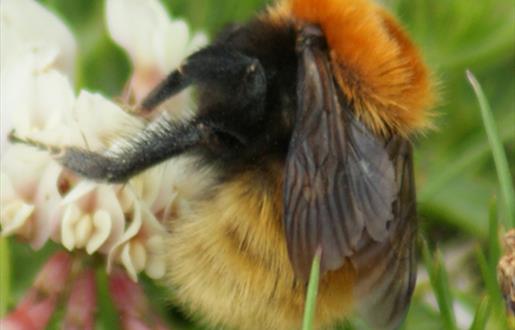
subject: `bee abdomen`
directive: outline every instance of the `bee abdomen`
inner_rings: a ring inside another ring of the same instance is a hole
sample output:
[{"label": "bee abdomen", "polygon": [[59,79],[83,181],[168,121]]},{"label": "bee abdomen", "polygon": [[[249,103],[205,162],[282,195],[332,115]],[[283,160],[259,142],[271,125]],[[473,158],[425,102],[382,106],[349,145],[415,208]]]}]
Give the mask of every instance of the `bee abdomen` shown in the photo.
[{"label": "bee abdomen", "polygon": [[[300,329],[302,320],[305,295],[305,284],[296,280],[288,257],[281,220],[280,184],[267,184],[255,179],[252,175],[245,174],[227,183],[221,184],[213,198],[198,203],[194,211],[183,215],[173,221],[167,247],[168,255],[168,282],[174,288],[173,297],[189,313],[199,316],[210,325],[218,325],[234,329]],[[352,272],[343,269],[327,274],[321,282],[316,324],[320,328],[340,320],[347,315],[351,307]]]}]

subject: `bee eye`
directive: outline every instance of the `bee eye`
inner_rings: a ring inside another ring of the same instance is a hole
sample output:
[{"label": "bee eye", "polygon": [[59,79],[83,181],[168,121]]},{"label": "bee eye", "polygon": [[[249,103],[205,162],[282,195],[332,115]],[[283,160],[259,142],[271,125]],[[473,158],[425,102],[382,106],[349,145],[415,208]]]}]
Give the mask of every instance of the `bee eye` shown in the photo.
[{"label": "bee eye", "polygon": [[236,148],[242,147],[248,144],[248,139],[242,134],[233,130],[228,129],[219,125],[213,124],[215,125],[209,125],[213,131],[216,139],[217,144],[231,149]]},{"label": "bee eye", "polygon": [[234,134],[230,132],[224,131],[220,131],[216,133],[216,136],[219,142],[225,146],[232,149],[233,148],[237,148],[245,146],[247,142],[243,137],[238,134]]},{"label": "bee eye", "polygon": [[[253,95],[256,90],[266,90],[266,78],[265,71],[261,64],[258,60],[252,60],[252,62],[246,66],[245,71],[243,75],[243,81],[238,82],[237,84],[245,89],[246,92],[241,94],[250,101],[254,101],[255,100],[248,95]],[[258,95],[261,97],[263,95]]]}]

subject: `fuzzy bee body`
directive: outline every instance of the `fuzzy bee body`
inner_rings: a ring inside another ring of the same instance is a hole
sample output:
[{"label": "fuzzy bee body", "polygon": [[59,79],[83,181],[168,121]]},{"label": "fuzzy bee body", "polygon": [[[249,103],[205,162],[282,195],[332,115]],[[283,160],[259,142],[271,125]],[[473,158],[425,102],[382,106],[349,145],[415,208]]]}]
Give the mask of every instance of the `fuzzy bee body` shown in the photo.
[{"label": "fuzzy bee body", "polygon": [[150,111],[170,96],[192,84],[198,88],[198,110],[194,118],[175,122],[163,120],[126,141],[126,148],[94,152],[71,147],[65,148],[56,158],[61,164],[80,175],[99,181],[122,182],[151,166],[173,157],[193,158],[184,168],[184,175],[200,183],[188,197],[188,206],[168,222],[166,283],[173,289],[173,299],[188,312],[211,324],[234,329],[297,329],[301,326],[307,280],[314,252],[321,249],[321,278],[315,321],[318,329],[330,328],[353,312],[358,312],[376,329],[396,328],[405,316],[415,282],[415,256],[416,208],[412,152],[409,136],[427,125],[427,109],[434,100],[428,72],[414,46],[395,20],[380,7],[368,0],[284,0],[247,23],[227,29],[209,46],[191,55],[179,69],[171,73],[143,102],[141,111]]},{"label": "fuzzy bee body", "polygon": [[[170,234],[167,240],[167,283],[171,283],[173,290],[172,299],[180,306],[184,306],[187,312],[200,317],[209,325],[221,325],[230,329],[300,329],[304,306],[305,284],[297,279],[290,265],[281,219],[282,215],[282,167],[280,163],[273,163],[259,171],[250,171],[242,173],[210,190],[205,197],[200,197],[196,203],[170,224]],[[352,303],[353,270],[345,268],[329,274],[321,282],[320,287],[317,324],[328,325],[346,316]]]},{"label": "fuzzy bee body", "polygon": [[[215,42],[234,47],[260,61],[268,75],[268,84],[273,86],[266,106],[269,111],[265,130],[269,136],[261,136],[244,150],[238,150],[236,155],[225,155],[228,159],[218,161],[216,152],[198,155],[199,166],[207,166],[206,181],[219,182],[202,187],[203,193],[199,194],[189,209],[171,222],[167,244],[167,279],[174,289],[173,298],[179,306],[185,306],[187,311],[204,319],[207,324],[216,324],[235,329],[300,329],[304,305],[305,283],[297,279],[290,265],[282,223],[283,170],[294,121],[296,102],[297,61],[295,51],[296,34],[294,25],[281,19],[273,23],[266,15],[242,27],[225,31]],[[328,320],[343,319],[351,303],[353,270],[343,269],[331,275],[336,281],[324,280],[320,287],[320,324],[328,324]],[[206,104],[212,102],[212,96],[200,89],[199,109],[208,108]],[[251,156],[258,155],[254,161],[246,159],[245,152]],[[269,140],[275,142],[272,147]]]},{"label": "fuzzy bee body", "polygon": [[[345,11],[345,1],[323,1],[317,4],[307,0],[281,3],[246,25],[226,32],[215,42],[237,49],[247,56],[258,59],[267,74],[268,91],[266,97],[267,116],[264,130],[268,135],[260,135],[247,147],[255,150],[239,151],[233,159],[214,169],[212,175],[222,178],[188,213],[172,222],[168,244],[168,282],[173,284],[175,300],[189,312],[202,316],[207,322],[237,329],[300,329],[305,296],[305,280],[291,266],[292,257],[285,234],[284,213],[285,170],[294,129],[299,116],[299,99],[303,93],[297,85],[297,80],[309,80],[299,74],[299,38],[299,26],[305,26],[306,21],[298,18],[294,13],[314,15],[312,9],[339,5]],[[425,70],[407,38],[389,15],[365,1],[347,1],[349,7],[367,5],[374,16],[366,19],[384,19],[385,30],[395,38],[404,54],[398,54],[397,63],[389,63],[388,54],[370,60],[384,61],[379,68],[394,81],[405,83],[406,87],[379,86],[376,94],[383,104],[377,104],[364,93],[370,93],[368,84],[374,77],[344,76],[343,61],[329,42],[325,61],[331,68],[335,85],[341,88],[343,98],[352,104],[353,113],[361,118],[369,130],[380,136],[385,136],[385,147],[394,163],[395,175],[401,197],[393,205],[399,221],[391,230],[390,237],[381,243],[366,243],[340,267],[327,269],[321,281],[317,305],[316,328],[328,328],[341,321],[353,311],[361,311],[370,324],[379,328],[393,328],[402,320],[414,286],[414,233],[416,229],[411,151],[405,136],[426,123],[422,109],[432,101]],[[211,102],[211,96],[200,93],[199,109],[210,108],[202,104]],[[383,110],[390,103],[390,114],[370,113],[378,107]],[[218,161],[207,156],[200,161],[212,165]],[[373,22],[362,23],[377,34]],[[366,67],[366,59],[362,62],[352,63],[358,67]],[[408,70],[412,70],[406,82],[401,81]],[[308,268],[311,258],[302,256],[307,263],[304,268]],[[402,112],[407,106],[410,111],[403,117]],[[342,29],[346,22],[337,22]],[[246,152],[255,159],[246,159]],[[321,24],[315,19],[307,22]],[[351,15],[350,21],[358,18]]]}]

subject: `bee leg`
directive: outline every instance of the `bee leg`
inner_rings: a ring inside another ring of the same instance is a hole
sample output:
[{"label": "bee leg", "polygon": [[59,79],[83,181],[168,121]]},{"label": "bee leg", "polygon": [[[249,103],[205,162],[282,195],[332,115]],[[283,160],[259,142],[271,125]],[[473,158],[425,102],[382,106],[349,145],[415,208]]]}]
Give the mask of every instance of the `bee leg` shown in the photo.
[{"label": "bee leg", "polygon": [[90,151],[79,147],[65,146],[60,147],[52,146],[30,139],[18,137],[13,131],[9,136],[11,142],[29,145],[50,153],[58,163],[80,176],[94,181],[114,183],[123,183],[148,168],[179,154],[206,143],[211,134],[211,129],[199,121],[194,121],[187,123],[177,123],[171,122],[163,117],[139,133],[129,139],[121,140],[110,148],[100,152]]},{"label": "bee leg", "polygon": [[180,68],[171,73],[156,87],[145,98],[142,102],[139,110],[145,114],[151,112],[158,106],[166,100],[171,97],[180,92],[191,84],[192,80],[188,77],[184,75]]},{"label": "bee leg", "polygon": [[109,149],[99,152],[91,151],[76,147],[60,147],[55,149],[33,140],[12,137],[10,141],[25,143],[51,152],[62,166],[81,176],[92,180],[116,183],[122,183],[146,169],[163,161],[194,148],[202,146],[210,148],[220,137],[233,139],[241,143],[245,143],[250,132],[249,127],[261,118],[264,112],[264,103],[266,87],[266,81],[264,71],[259,61],[223,46],[212,46],[203,49],[189,57],[181,68],[171,73],[143,102],[143,107],[149,111],[166,99],[193,83],[198,84],[202,91],[211,93],[211,104],[200,109],[198,117],[188,122],[172,122],[163,117],[152,123],[139,133],[127,139],[120,140]]},{"label": "bee leg", "polygon": [[182,123],[171,122],[163,117],[156,122],[151,124],[145,129],[131,138],[120,141],[102,153],[93,152],[77,148],[68,148],[62,156],[57,159],[63,166],[82,176],[93,180],[114,183],[122,183],[143,171],[170,158],[207,143],[211,136],[211,129],[202,123],[197,121]]},{"label": "bee leg", "polygon": [[52,155],[58,155],[62,153],[62,148],[57,146],[47,144],[30,138],[25,138],[21,137],[16,134],[15,130],[11,130],[8,135],[8,140],[12,143],[18,144],[22,144],[36,148],[36,149],[50,153]]},{"label": "bee leg", "polygon": [[204,48],[188,57],[180,67],[168,75],[142,102],[142,111],[147,112],[151,111],[165,100],[192,84],[196,84],[209,89],[216,97],[216,103],[247,103],[252,102],[263,97],[266,90],[266,80],[264,70],[258,60],[247,56],[233,49],[219,45],[215,45]]}]

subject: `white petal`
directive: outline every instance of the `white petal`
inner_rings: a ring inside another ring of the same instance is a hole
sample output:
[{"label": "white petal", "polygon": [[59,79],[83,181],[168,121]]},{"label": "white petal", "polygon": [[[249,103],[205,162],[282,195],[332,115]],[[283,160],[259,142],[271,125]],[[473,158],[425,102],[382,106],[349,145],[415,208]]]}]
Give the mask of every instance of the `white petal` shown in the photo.
[{"label": "white petal", "polygon": [[65,205],[70,204],[76,202],[83,197],[94,190],[96,186],[96,183],[89,181],[80,181],[72,190],[68,192],[68,193],[62,201],[62,205]]},{"label": "white petal", "polygon": [[[29,125],[28,132],[34,139],[51,144],[63,144],[63,140],[70,144],[75,144],[68,135],[71,128],[69,126],[72,120],[72,114],[71,110],[75,101],[74,92],[69,79],[55,69],[44,74],[33,76],[30,85],[32,88],[27,89],[25,93],[26,110],[28,113],[20,118],[18,110],[13,115],[13,127],[16,129],[18,134],[24,135],[23,125]],[[80,135],[75,132],[75,142],[79,139]],[[27,122],[25,116],[29,118]]]},{"label": "white petal", "polygon": [[155,279],[159,279],[163,277],[165,275],[166,269],[165,259],[161,257],[151,257],[149,258],[148,259],[147,264],[145,268],[145,271],[150,278]]},{"label": "white petal", "polygon": [[108,28],[112,38],[127,51],[135,66],[149,68],[153,66],[157,63],[153,46],[159,42],[156,32],[165,28],[169,20],[166,10],[157,0],[108,0],[106,11]]},{"label": "white petal", "polygon": [[133,197],[133,193],[128,190],[128,186],[127,185],[122,187],[118,194],[118,200],[123,211],[126,214],[132,211],[134,198]]},{"label": "white petal", "polygon": [[166,268],[165,259],[165,241],[163,235],[154,235],[145,241],[145,246],[148,252],[148,256],[147,263],[145,267],[145,271],[150,277],[154,279],[158,279],[164,276]]},{"label": "white petal", "polygon": [[3,205],[9,201],[14,200],[12,199],[17,199],[18,196],[13,187],[11,181],[7,175],[4,171],[0,171],[0,203]]},{"label": "white petal", "polygon": [[74,38],[67,28],[54,14],[47,10],[37,2],[32,0],[3,0],[0,7],[1,53],[1,68],[9,66],[23,54],[30,52],[41,52],[56,51],[58,54],[49,57],[55,66],[67,74],[71,77],[73,75],[75,63],[76,45]]},{"label": "white petal", "polygon": [[[4,69],[4,66],[0,67],[0,111],[1,129],[0,133],[1,137],[1,143],[0,147],[3,153],[7,145],[7,133],[14,128],[14,117],[16,116],[20,122],[26,122],[23,127],[17,127],[18,130],[28,130],[30,118],[30,101],[33,95],[27,90],[31,90],[34,80],[31,66],[30,58],[26,57],[19,60],[18,63],[11,64]],[[6,48],[2,46],[1,49]]]},{"label": "white petal", "polygon": [[51,162],[42,174],[42,176],[37,188],[36,194],[34,197],[34,203],[36,206],[34,217],[34,231],[33,236],[31,239],[31,245],[33,249],[37,249],[41,248],[51,235],[58,231],[62,215],[63,209],[60,207],[62,198],[58,190],[58,184],[57,184],[59,176],[62,171],[61,167],[56,162]]},{"label": "white petal", "polygon": [[73,204],[68,206],[65,210],[62,221],[61,226],[61,242],[63,246],[67,249],[71,251],[75,246],[75,232],[74,228],[76,224],[80,219],[81,213],[79,209],[76,205]]},{"label": "white petal", "polygon": [[75,248],[81,248],[85,247],[93,231],[93,225],[91,215],[85,213],[75,225],[74,231],[75,233]]},{"label": "white petal", "polygon": [[86,246],[86,250],[88,254],[92,254],[102,246],[109,236],[111,232],[112,224],[112,219],[109,213],[103,210],[97,210],[93,216],[94,232],[90,238]]},{"label": "white petal", "polygon": [[104,148],[110,142],[119,137],[129,135],[142,129],[143,123],[123,110],[117,105],[101,95],[92,93],[83,90],[78,97],[74,112],[79,129],[86,140],[87,145],[82,145],[94,150]]},{"label": "white petal", "polygon": [[[14,128],[20,136],[28,135],[48,143],[62,143],[64,136],[68,131],[71,118],[71,111],[75,99],[73,90],[68,78],[54,69],[44,73],[34,73],[35,56],[27,56],[20,59],[18,63],[0,72],[1,87],[0,111],[2,115],[2,139],[5,143],[6,134]],[[30,135],[38,131],[38,136]],[[43,135],[41,130],[46,130]]]},{"label": "white petal", "polygon": [[125,231],[121,237],[114,245],[109,252],[108,254],[107,267],[109,272],[114,262],[121,256],[122,261],[128,270],[130,270],[126,264],[129,264],[127,260],[123,261],[124,256],[123,255],[125,249],[128,242],[137,235],[141,228],[143,223],[142,216],[142,211],[141,206],[136,196],[130,186],[126,186],[124,190],[125,190],[130,197],[132,201],[131,203],[133,208],[132,213],[133,217],[128,227]]},{"label": "white petal", "polygon": [[[183,186],[182,181],[187,181],[187,185],[196,184],[191,181],[194,176],[188,174],[189,170],[194,167],[193,160],[185,157],[180,157],[166,162],[159,166],[163,170],[162,181],[160,187],[160,192],[158,193],[158,197],[152,207],[152,211],[155,213],[159,212],[170,206],[170,205],[177,197],[181,197],[178,188],[179,187]],[[191,197],[190,195],[185,197]]]},{"label": "white petal", "polygon": [[155,215],[151,212],[147,206],[143,205],[142,206],[142,220],[144,228],[144,232],[148,235],[165,235],[166,231],[164,226],[158,220]]},{"label": "white petal", "polygon": [[17,233],[27,222],[31,216],[34,210],[34,206],[24,203],[21,201],[15,201],[5,205],[1,205],[0,219],[0,223],[2,227],[2,236],[8,236]]},{"label": "white petal", "polygon": [[121,251],[121,261],[124,267],[126,268],[127,272],[132,280],[136,282],[137,280],[137,272],[134,266],[132,258],[130,252],[130,244],[128,243],[123,245],[123,247]]},{"label": "white petal", "polygon": [[162,207],[156,207],[156,210],[163,210],[162,215],[160,215],[160,220],[165,221],[178,216],[177,211],[177,200],[178,194],[175,190],[174,192],[171,192],[168,196],[168,200],[162,200],[166,202],[165,203]]},{"label": "white petal", "polygon": [[165,241],[163,236],[161,235],[155,235],[153,236],[152,236],[148,239],[147,240],[145,244],[147,248],[152,254],[157,255],[164,255],[165,249]]},{"label": "white petal", "polygon": [[110,230],[110,234],[107,240],[101,248],[103,252],[109,252],[112,247],[121,240],[125,225],[125,217],[121,206],[118,200],[114,187],[111,185],[100,185],[97,190],[96,197],[96,201],[97,209],[109,213],[111,226]]},{"label": "white petal", "polygon": [[163,171],[162,167],[158,166],[146,171],[130,180],[129,183],[133,188],[137,195],[139,199],[143,202],[148,206],[152,205],[157,198],[163,178]]},{"label": "white petal", "polygon": [[130,255],[133,262],[134,267],[137,272],[140,272],[145,269],[146,262],[147,260],[147,254],[146,250],[144,246],[138,239],[134,240],[129,243],[130,247]]},{"label": "white petal", "polygon": [[194,52],[207,45],[208,43],[208,38],[206,34],[201,32],[199,32],[194,35],[190,42],[186,51],[187,55],[188,55]]},{"label": "white petal", "polygon": [[[56,163],[50,162],[49,156],[26,147],[16,146],[9,149],[2,159],[2,172],[7,176],[12,188],[15,190],[17,198],[23,199],[27,203],[35,205],[35,208],[31,225],[30,242],[33,248],[40,248],[55,231],[58,228],[60,208],[58,208],[61,197],[57,188],[57,181],[61,168]],[[44,157],[39,159],[42,154]]]},{"label": "white petal", "polygon": [[210,173],[211,170],[207,169],[203,171],[197,171],[195,175],[191,175],[191,170],[195,161],[193,158],[185,157],[181,157],[168,161],[163,165],[164,173],[162,177],[161,190],[158,195],[159,197],[151,210],[156,214],[163,210],[167,213],[167,211],[180,212],[184,207],[188,208],[187,200],[193,200],[197,198],[199,193],[206,191],[213,183],[213,177]]},{"label": "white petal", "polygon": [[[50,130],[63,130],[63,125],[69,124],[72,118],[72,112],[71,111],[75,101],[75,95],[71,84],[69,78],[57,71],[53,70],[35,77],[35,87],[33,91],[33,97],[31,117],[34,126],[39,124],[41,129]],[[63,140],[53,140],[48,143],[62,144]],[[67,144],[71,144],[71,141],[66,141]]]},{"label": "white petal", "polygon": [[[27,123],[30,119],[30,113],[27,98],[31,95],[27,94],[27,89],[30,89],[33,75],[28,58],[24,59],[27,63],[23,63],[23,60],[19,60],[19,63],[15,63],[8,65],[0,65],[0,149],[3,154],[6,149],[7,143],[7,134],[13,127],[13,118],[14,114],[20,118],[24,116]],[[2,33],[2,41],[5,40]],[[1,54],[0,59],[5,58]],[[2,45],[1,49],[7,48]]]},{"label": "white petal", "polygon": [[[169,173],[170,175],[170,171],[165,171],[163,174],[163,181],[160,186],[160,190],[155,201],[152,206],[152,210],[154,213],[158,213],[164,210],[166,212],[166,208],[170,206],[177,197],[178,193],[175,184],[174,180],[170,180]],[[166,167],[175,165],[173,162],[167,162]]]},{"label": "white petal", "polygon": [[5,151],[1,159],[1,167],[2,171],[9,179],[12,186],[18,195],[22,196],[24,199],[29,200],[33,198],[39,182],[42,176],[43,172],[47,167],[51,159],[49,155],[43,152],[40,152],[31,147],[20,145],[15,145]]},{"label": "white petal", "polygon": [[[143,223],[143,220],[142,207],[140,203],[136,198],[137,197],[132,197],[134,198],[133,215],[131,222],[129,226],[124,233],[122,237],[122,241],[128,241],[134,237],[139,231],[140,230]],[[129,188],[131,187],[126,187]]]},{"label": "white petal", "polygon": [[161,72],[169,72],[173,69],[179,66],[183,59],[185,58],[189,39],[189,29],[186,23],[181,20],[177,20],[168,24],[165,29],[155,31],[160,34],[158,37],[160,44],[154,46],[158,61],[157,64]]}]

